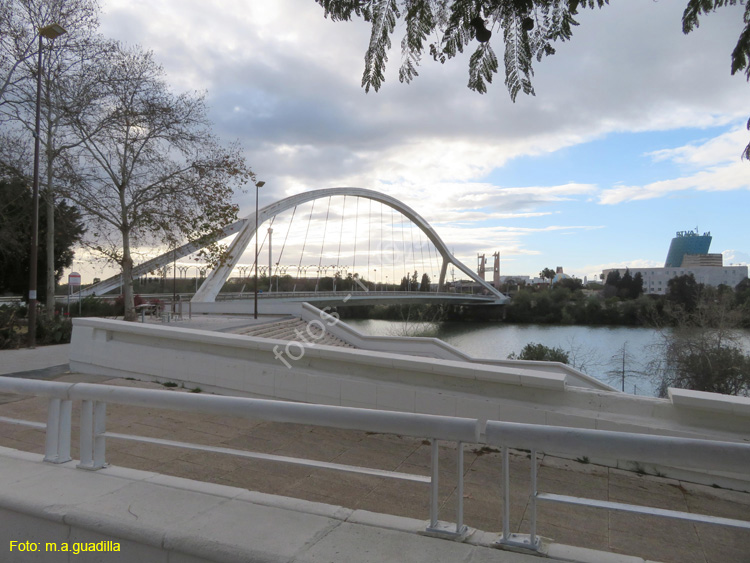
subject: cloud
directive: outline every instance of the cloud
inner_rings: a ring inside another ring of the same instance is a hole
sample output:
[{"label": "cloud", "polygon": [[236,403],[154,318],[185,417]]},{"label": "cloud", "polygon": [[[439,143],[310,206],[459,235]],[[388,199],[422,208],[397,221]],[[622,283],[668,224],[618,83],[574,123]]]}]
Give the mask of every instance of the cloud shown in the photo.
[{"label": "cloud", "polygon": [[725,191],[750,189],[750,177],[748,173],[748,163],[740,160],[738,148],[747,140],[747,132],[744,127],[738,127],[716,137],[674,148],[663,149],[647,153],[655,162],[670,161],[694,172],[685,176],[654,182],[641,186],[619,186],[603,190],[599,197],[599,204],[612,205],[630,201],[646,200],[669,196],[681,192],[690,190],[705,191]]},{"label": "cloud", "polygon": [[705,167],[737,162],[740,154],[739,148],[749,141],[746,127],[738,127],[716,137],[705,140],[701,143],[694,143],[671,149],[664,149],[647,153],[655,161],[661,161],[668,160],[677,163],[697,167]]},{"label": "cloud", "polygon": [[607,262],[595,264],[587,264],[574,268],[575,272],[580,276],[586,275],[590,279],[598,279],[599,275],[605,270],[610,269],[616,269],[629,268],[633,269],[642,268],[658,268],[663,267],[664,263],[652,260],[640,259],[631,259],[618,262]]},{"label": "cloud", "polygon": [[370,187],[380,180],[409,182],[479,179],[517,156],[546,153],[601,137],[613,131],[638,131],[714,125],[735,119],[746,111],[746,85],[715,62],[729,56],[741,22],[739,7],[730,7],[704,18],[700,29],[686,37],[680,31],[681,6],[637,0],[582,12],[572,41],[558,45],[558,53],[536,65],[536,97],[521,96],[516,104],[511,103],[499,76],[487,95],[481,96],[465,88],[470,51],[441,66],[426,56],[418,77],[410,86],[397,83],[398,37],[394,43],[383,89],[366,95],[360,87],[364,53],[369,41],[369,25],[361,21],[335,22],[324,19],[322,8],[310,0],[281,0],[271,3],[249,3],[232,0],[211,6],[197,0],[165,0],[154,7],[144,1],[110,0],[107,28],[155,50],[177,88],[207,88],[218,130],[223,137],[242,139],[255,170],[281,193],[298,186],[340,185],[344,181]]},{"label": "cloud", "polygon": [[[681,33],[682,3],[641,0],[612,3],[600,10],[582,10],[572,40],[556,45],[558,53],[535,64],[535,97],[520,96],[513,105],[503,84],[502,68],[486,96],[466,89],[471,50],[441,66],[426,55],[418,77],[410,86],[398,83],[400,29],[396,31],[383,89],[367,94],[359,87],[371,28],[364,21],[334,22],[323,18],[323,9],[312,0],[276,0],[272,2],[227,1],[213,4],[195,0],[107,0],[103,32],[153,49],[175,90],[206,90],[216,133],[225,140],[241,140],[251,167],[267,185],[260,191],[261,206],[302,191],[335,186],[358,186],[384,191],[404,201],[432,224],[471,263],[482,246],[495,246],[511,257],[539,253],[540,244],[527,242],[533,234],[579,232],[600,227],[566,215],[567,204],[593,200],[605,205],[672,196],[696,190],[747,190],[746,163],[738,163],[738,154],[747,143],[747,132],[738,129],[717,139],[649,153],[650,158],[680,165],[681,176],[641,185],[626,178],[622,185],[600,186],[588,175],[550,181],[550,185],[503,185],[486,179],[519,157],[543,155],[619,133],[723,126],[747,117],[747,84],[742,76],[730,77],[728,59],[742,27],[742,6],[730,6],[704,17],[698,30],[686,36]],[[254,212],[255,193],[237,194],[243,217]],[[549,230],[533,229],[535,218],[556,223]],[[499,39],[492,47],[502,56]]]},{"label": "cloud", "polygon": [[723,258],[725,264],[744,265],[750,264],[750,253],[742,251],[732,249],[730,250],[726,250],[722,252]]}]

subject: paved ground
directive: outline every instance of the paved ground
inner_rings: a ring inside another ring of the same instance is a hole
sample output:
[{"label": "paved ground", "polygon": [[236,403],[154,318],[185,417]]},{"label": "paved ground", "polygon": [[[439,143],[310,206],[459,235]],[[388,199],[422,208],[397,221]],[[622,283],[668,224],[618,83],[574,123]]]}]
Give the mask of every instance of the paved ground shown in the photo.
[{"label": "paved ground", "polygon": [[[118,440],[109,440],[107,460],[112,464],[359,509],[423,519],[428,517],[428,485],[352,474]],[[325,429],[309,426],[238,420],[141,408],[124,408],[108,405],[108,427],[110,431],[234,448],[426,475],[429,470],[429,446],[422,441],[404,437]],[[625,553],[667,563],[717,563],[750,561],[750,531],[582,507],[542,504],[539,511],[539,533],[558,542],[600,550]],[[539,491],[622,502],[750,520],[750,494],[737,492],[539,455]],[[465,458],[465,518],[468,525],[487,531],[502,530],[500,455],[495,451],[467,446]],[[530,458],[525,452],[516,452],[511,458],[511,528],[513,532],[528,533],[528,493]],[[448,446],[440,448],[440,478],[441,520],[453,521],[455,510],[455,451]],[[7,396],[0,396],[0,416],[44,421],[47,406],[42,400]],[[42,431],[0,424],[0,445],[40,453],[44,446]],[[114,385],[164,388],[153,383],[69,374],[52,377],[62,381],[99,381]],[[0,351],[0,366],[19,361],[17,352]]]},{"label": "paved ground", "polygon": [[166,326],[171,326],[223,332],[233,332],[250,327],[269,324],[285,319],[290,318],[288,316],[278,315],[261,315],[256,319],[250,315],[218,315],[196,314],[189,316],[187,312],[187,304],[185,304],[183,318],[170,318],[170,322],[166,323],[159,317],[146,316],[145,320],[147,324],[154,324]]}]

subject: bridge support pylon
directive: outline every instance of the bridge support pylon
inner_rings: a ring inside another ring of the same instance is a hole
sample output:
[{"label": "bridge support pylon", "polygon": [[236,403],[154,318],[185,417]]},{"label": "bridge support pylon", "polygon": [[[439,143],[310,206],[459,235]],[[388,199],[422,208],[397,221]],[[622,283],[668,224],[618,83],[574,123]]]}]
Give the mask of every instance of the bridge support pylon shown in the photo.
[{"label": "bridge support pylon", "polygon": [[445,279],[447,273],[448,261],[443,257],[438,287],[438,291],[440,292],[444,291]]}]

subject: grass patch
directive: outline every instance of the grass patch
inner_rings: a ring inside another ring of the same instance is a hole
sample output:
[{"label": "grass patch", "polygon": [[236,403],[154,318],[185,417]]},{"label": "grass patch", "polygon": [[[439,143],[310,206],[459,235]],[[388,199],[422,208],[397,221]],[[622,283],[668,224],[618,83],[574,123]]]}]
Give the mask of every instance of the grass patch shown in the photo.
[{"label": "grass patch", "polygon": [[491,453],[500,453],[501,449],[494,448],[487,446],[483,446],[480,448],[476,448],[471,450],[471,452],[479,456],[485,455]]}]

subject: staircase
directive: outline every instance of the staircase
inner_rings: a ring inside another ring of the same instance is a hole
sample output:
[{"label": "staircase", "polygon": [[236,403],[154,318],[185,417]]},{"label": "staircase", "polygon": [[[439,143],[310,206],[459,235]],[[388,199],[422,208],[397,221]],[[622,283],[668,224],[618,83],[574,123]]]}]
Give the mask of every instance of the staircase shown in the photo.
[{"label": "staircase", "polygon": [[321,345],[353,348],[355,347],[328,332],[321,333],[321,326],[317,323],[311,324],[299,318],[289,318],[284,320],[234,329],[230,333],[263,338],[276,339],[290,341],[305,341]]}]

